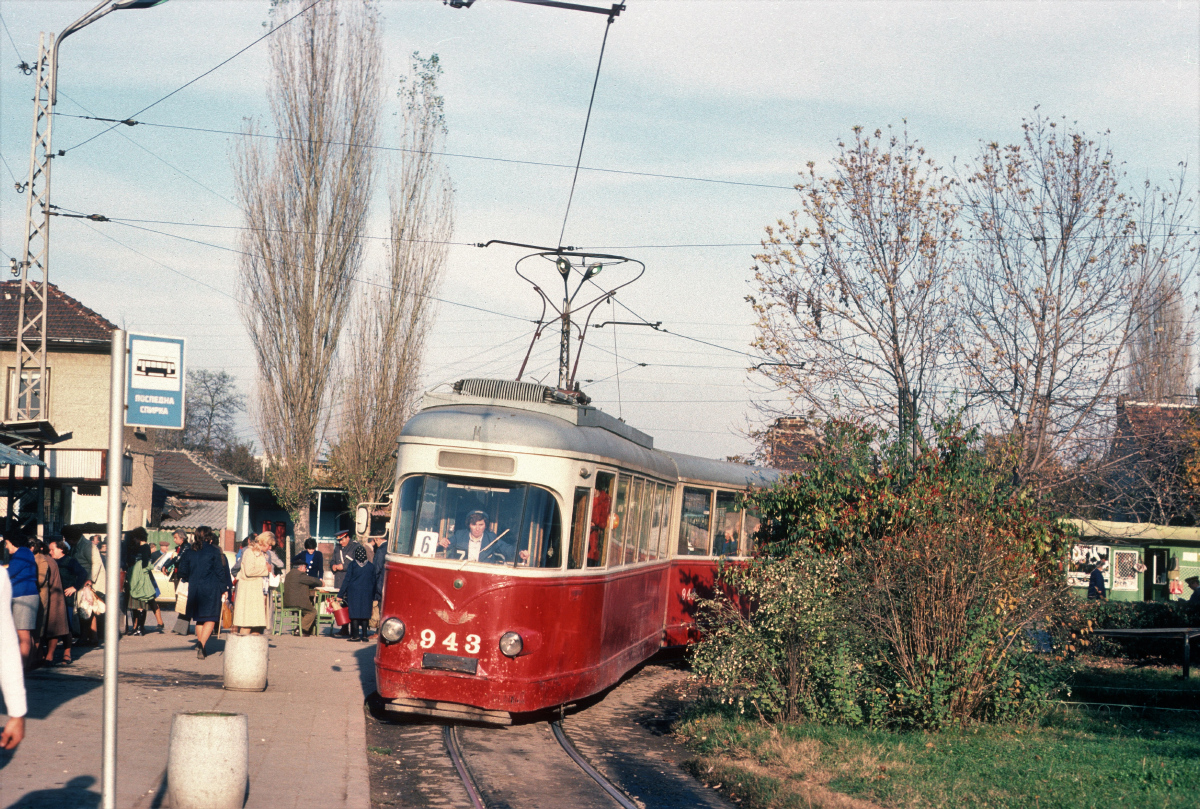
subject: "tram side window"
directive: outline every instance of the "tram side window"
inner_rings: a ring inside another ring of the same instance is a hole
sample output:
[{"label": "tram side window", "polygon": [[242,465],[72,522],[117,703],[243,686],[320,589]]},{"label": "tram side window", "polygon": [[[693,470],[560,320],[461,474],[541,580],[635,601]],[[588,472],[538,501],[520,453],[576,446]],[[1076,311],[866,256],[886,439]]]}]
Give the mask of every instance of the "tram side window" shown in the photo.
[{"label": "tram side window", "polygon": [[618,476],[614,515],[609,542],[609,564],[611,568],[621,565],[623,560],[622,537],[627,532],[625,521],[630,478],[625,475]]},{"label": "tram side window", "polygon": [[584,566],[585,538],[588,526],[587,513],[590,490],[585,487],[576,487],[573,500],[570,549],[568,555],[568,569],[580,569]]},{"label": "tram side window", "polygon": [[642,499],[645,481],[641,478],[634,478],[630,485],[628,500],[628,513],[624,535],[624,564],[628,565],[636,562],[639,537],[641,528]]},{"label": "tram side window", "polygon": [[678,555],[707,555],[709,550],[711,506],[712,490],[689,487],[685,487],[683,494]]},{"label": "tram side window", "polygon": [[596,472],[596,483],[591,512],[591,523],[588,540],[587,567],[603,567],[605,560],[606,541],[612,517],[612,506],[616,475],[608,472]]},{"label": "tram side window", "polygon": [[716,495],[713,524],[714,533],[712,554],[718,556],[737,556],[740,548],[742,513],[737,507],[738,494],[734,492],[717,491]]},{"label": "tram side window", "polygon": [[647,480],[644,488],[642,513],[638,552],[638,561],[642,562],[654,559],[652,554],[656,539],[652,533],[652,521],[655,503],[656,485],[654,481]]},{"label": "tram side window", "polygon": [[662,522],[659,543],[659,558],[667,558],[669,554],[670,528],[672,510],[675,487],[663,484],[662,489]]},{"label": "tram side window", "polygon": [[649,534],[647,555],[649,560],[657,560],[660,556],[661,533],[664,529],[663,525],[664,519],[664,497],[665,485],[661,483],[656,483],[653,490],[653,504],[651,528]]},{"label": "tram side window", "polygon": [[760,512],[754,507],[746,509],[745,523],[742,548],[742,555],[750,556],[753,551],[755,538],[761,522]]}]

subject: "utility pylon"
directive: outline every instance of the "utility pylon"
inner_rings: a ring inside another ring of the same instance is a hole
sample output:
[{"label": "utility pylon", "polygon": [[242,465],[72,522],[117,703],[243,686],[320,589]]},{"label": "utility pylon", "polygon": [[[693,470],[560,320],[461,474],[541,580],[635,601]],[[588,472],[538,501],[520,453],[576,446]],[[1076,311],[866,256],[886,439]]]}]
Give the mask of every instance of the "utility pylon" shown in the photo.
[{"label": "utility pylon", "polygon": [[15,421],[39,421],[46,417],[43,382],[46,378],[47,348],[47,316],[50,212],[49,199],[51,165],[53,157],[51,150],[54,73],[56,65],[52,55],[55,35],[42,33],[39,42],[39,55],[35,67],[37,78],[29,174],[27,180],[26,222],[22,260],[11,269],[21,277],[16,344],[17,355]]}]

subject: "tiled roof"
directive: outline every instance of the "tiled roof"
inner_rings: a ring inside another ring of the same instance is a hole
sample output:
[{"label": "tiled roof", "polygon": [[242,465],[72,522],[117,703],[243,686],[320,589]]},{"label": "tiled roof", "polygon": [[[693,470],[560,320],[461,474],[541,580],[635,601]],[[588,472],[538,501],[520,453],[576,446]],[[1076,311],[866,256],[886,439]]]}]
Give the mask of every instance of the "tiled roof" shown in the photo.
[{"label": "tiled roof", "polygon": [[[99,343],[108,343],[111,339],[111,333],[117,326],[62,291],[55,284],[47,284],[47,309],[48,337],[49,341]],[[15,340],[17,325],[21,286],[20,281],[0,281],[0,341]],[[33,336],[40,336],[39,332],[32,332]]]},{"label": "tiled roof", "polygon": [[1113,450],[1116,457],[1120,459],[1136,456],[1160,456],[1186,450],[1188,433],[1195,429],[1200,418],[1200,406],[1135,402],[1120,402],[1118,412],[1118,421]]},{"label": "tiled roof", "polygon": [[155,455],[154,474],[154,486],[168,495],[199,499],[226,501],[226,484],[247,482],[241,478],[220,468],[188,450],[161,450]]},{"label": "tiled roof", "polygon": [[225,501],[184,499],[171,497],[167,501],[163,517],[160,523],[161,529],[173,529],[177,528],[194,529],[202,525],[212,527],[219,530],[225,526],[227,514]]}]

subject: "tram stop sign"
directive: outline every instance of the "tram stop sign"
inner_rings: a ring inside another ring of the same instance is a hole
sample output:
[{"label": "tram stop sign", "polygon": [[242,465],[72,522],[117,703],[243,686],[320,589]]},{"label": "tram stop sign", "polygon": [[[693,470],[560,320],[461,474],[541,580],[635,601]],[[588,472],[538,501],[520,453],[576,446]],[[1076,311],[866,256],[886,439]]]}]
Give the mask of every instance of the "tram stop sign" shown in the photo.
[{"label": "tram stop sign", "polygon": [[184,338],[179,338],[129,333],[127,340],[127,353],[125,425],[170,429],[184,429],[185,411]]}]

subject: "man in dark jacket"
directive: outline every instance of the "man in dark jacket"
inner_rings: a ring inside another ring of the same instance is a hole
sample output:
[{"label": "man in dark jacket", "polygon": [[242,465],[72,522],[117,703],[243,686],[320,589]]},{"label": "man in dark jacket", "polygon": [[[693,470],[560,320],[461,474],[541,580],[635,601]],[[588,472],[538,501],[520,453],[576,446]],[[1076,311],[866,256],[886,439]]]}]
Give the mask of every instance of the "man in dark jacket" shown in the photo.
[{"label": "man in dark jacket", "polygon": [[313,635],[313,628],[317,614],[313,602],[311,588],[321,586],[321,580],[307,574],[307,566],[301,563],[291,569],[284,578],[283,585],[283,607],[293,609],[299,609],[301,613],[301,632],[305,635]]},{"label": "man in dark jacket", "polygon": [[1107,560],[1101,559],[1090,574],[1087,595],[1088,600],[1106,600],[1106,579],[1104,571],[1107,569]]}]

